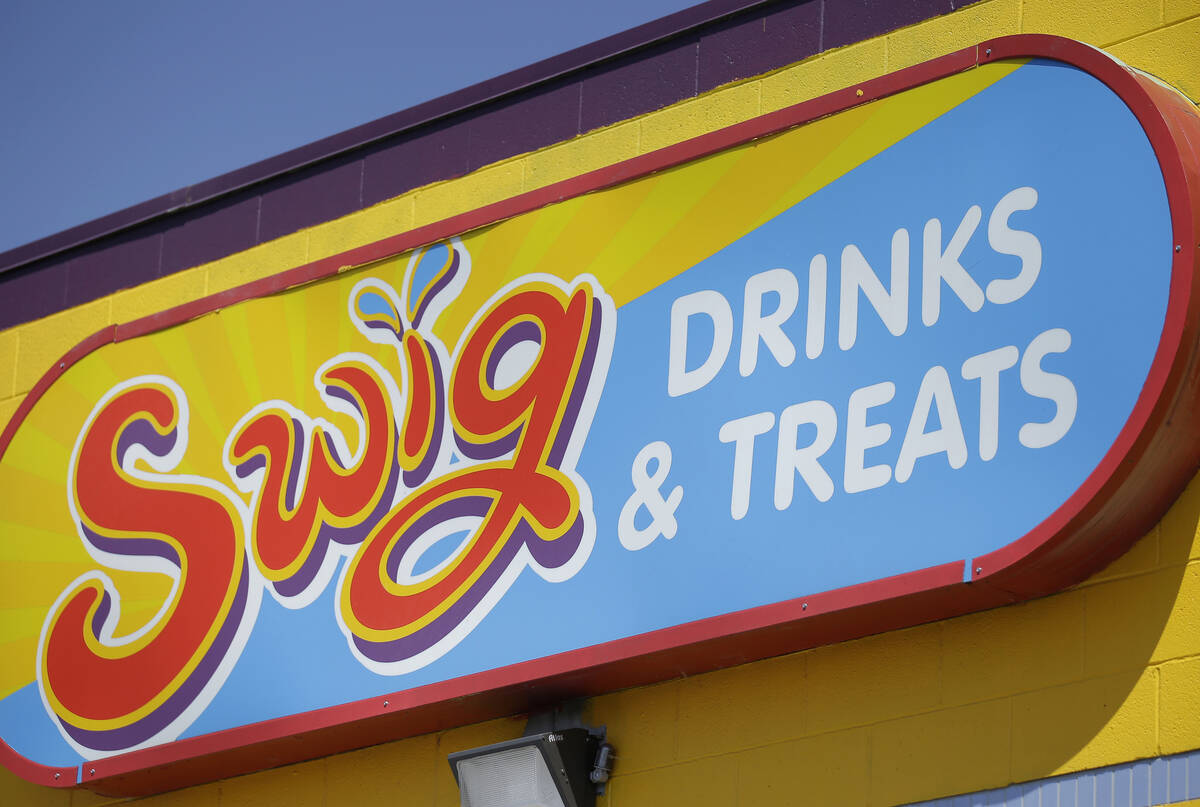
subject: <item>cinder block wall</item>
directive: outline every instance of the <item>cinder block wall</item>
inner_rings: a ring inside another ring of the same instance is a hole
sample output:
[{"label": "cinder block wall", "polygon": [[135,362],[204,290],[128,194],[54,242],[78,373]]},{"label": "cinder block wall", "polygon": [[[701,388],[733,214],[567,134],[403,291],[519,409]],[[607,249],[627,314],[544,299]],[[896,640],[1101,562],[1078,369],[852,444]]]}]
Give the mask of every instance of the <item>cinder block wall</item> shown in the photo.
[{"label": "cinder block wall", "polygon": [[[1111,567],[1071,591],[1030,603],[596,698],[590,703],[590,721],[606,724],[621,756],[604,805],[897,805],[1026,783],[998,800],[958,800],[950,803],[1074,804],[1049,777],[1200,750],[1200,477],[1196,478],[1162,521]],[[957,11],[818,55],[770,73],[723,85],[682,102],[404,193],[359,211],[0,332],[0,428],[50,364],[80,339],[108,324],[124,322],[667,145],[994,37],[1029,32],[1055,33],[1095,45],[1200,99],[1200,0],[980,0]],[[459,798],[445,759],[450,752],[517,736],[524,722],[515,716],[139,800],[144,805],[456,805]],[[28,784],[0,769],[0,803],[18,805],[95,805],[118,803],[83,791],[55,791]],[[1170,803],[1200,804],[1183,800],[1173,777]]]}]

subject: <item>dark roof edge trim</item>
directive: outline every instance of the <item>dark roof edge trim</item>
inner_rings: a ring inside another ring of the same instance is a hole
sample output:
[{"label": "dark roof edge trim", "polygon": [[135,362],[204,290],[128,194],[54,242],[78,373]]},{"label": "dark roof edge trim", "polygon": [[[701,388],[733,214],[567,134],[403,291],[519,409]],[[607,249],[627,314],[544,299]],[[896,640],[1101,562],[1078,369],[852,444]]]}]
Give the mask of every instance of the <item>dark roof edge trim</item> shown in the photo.
[{"label": "dark roof edge trim", "polygon": [[291,173],[399,133],[496,100],[688,32],[696,28],[757,7],[770,5],[778,0],[711,0],[492,78],[218,176],[151,199],[0,253],[0,274],[168,214],[179,212],[262,182]]}]

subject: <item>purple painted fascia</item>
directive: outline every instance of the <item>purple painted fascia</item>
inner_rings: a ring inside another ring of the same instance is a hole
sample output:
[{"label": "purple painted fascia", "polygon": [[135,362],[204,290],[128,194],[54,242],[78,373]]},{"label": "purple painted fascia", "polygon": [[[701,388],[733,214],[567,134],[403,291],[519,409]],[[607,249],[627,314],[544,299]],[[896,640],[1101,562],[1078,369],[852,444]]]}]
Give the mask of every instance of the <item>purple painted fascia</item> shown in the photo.
[{"label": "purple painted fascia", "polygon": [[0,330],[63,310],[342,216],[429,183],[460,176],[479,167],[658,109],[721,85],[776,69],[837,46],[864,39],[947,12],[972,0],[711,0],[705,3],[223,175],[134,206],[0,254]]},{"label": "purple painted fascia", "polygon": [[164,231],[160,275],[167,275],[186,268],[215,260],[223,256],[251,248],[257,244],[261,197],[253,194],[247,198],[241,193],[215,202],[201,210],[185,210],[168,220],[169,227]]},{"label": "purple painted fascia", "polygon": [[581,131],[588,131],[658,109],[697,94],[697,70],[699,59],[699,39],[693,35],[682,35],[652,45],[634,54],[627,54],[611,60],[593,74],[583,77],[581,97],[582,106]]},{"label": "purple painted fascia", "polygon": [[811,2],[777,9],[766,9],[760,14],[739,14],[701,34],[697,81],[697,91],[702,93],[724,84],[764,73],[781,66],[778,61],[782,54],[789,62],[796,62],[827,49],[822,46],[823,17],[826,4]]},{"label": "purple painted fascia", "polygon": [[139,234],[133,230],[115,235],[101,243],[85,245],[79,255],[67,262],[64,303],[67,308],[97,299],[110,291],[113,284],[130,287],[153,280],[160,276],[162,244],[161,233]]},{"label": "purple painted fascia", "polygon": [[261,200],[256,237],[258,243],[266,242],[311,226],[338,218],[363,207],[362,194],[363,155],[344,155],[263,183],[259,191]]},{"label": "purple painted fascia", "polygon": [[52,257],[35,267],[19,268],[3,276],[3,288],[0,292],[0,328],[45,317],[67,308],[66,297],[70,260],[64,257]]},{"label": "purple painted fascia", "polygon": [[398,133],[434,121],[629,52],[731,14],[775,2],[777,0],[707,0],[709,1],[440,97],[244,167],[93,220],[61,232],[0,253],[0,273],[159,216],[180,211],[259,182],[297,170]]},{"label": "purple painted fascia", "polygon": [[947,14],[968,3],[954,0],[842,0],[825,4],[825,17],[823,23],[822,50],[845,46],[882,33],[919,22],[937,15]]}]

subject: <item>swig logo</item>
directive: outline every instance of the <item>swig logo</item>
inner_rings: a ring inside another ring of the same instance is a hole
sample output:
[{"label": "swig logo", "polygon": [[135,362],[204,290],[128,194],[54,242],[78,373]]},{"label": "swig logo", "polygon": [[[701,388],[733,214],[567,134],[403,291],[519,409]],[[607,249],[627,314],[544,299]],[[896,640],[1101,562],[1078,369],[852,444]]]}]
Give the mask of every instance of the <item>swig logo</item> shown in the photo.
[{"label": "swig logo", "polygon": [[[451,354],[432,332],[439,314],[461,293],[470,271],[470,257],[458,239],[413,254],[400,291],[376,277],[357,282],[348,298],[348,315],[363,338],[396,348],[394,372],[362,352],[341,353],[322,363],[314,377],[324,406],[352,418],[358,433],[348,435],[322,416],[277,399],[256,404],[232,427],[223,446],[227,483],[176,472],[187,450],[189,415],[187,393],[166,376],[143,376],[118,383],[98,402],[78,435],[68,477],[69,504],[81,541],[101,569],[84,574],[64,590],[46,617],[39,644],[38,685],[46,708],[71,746],[89,759],[173,740],[202,712],[225,681],[250,635],[264,590],[287,608],[305,608],[325,590],[339,568],[335,616],[353,655],[374,673],[398,674],[420,668],[449,651],[483,619],[527,566],[546,581],[565,581],[583,567],[594,544],[596,527],[589,487],[575,470],[607,373],[615,332],[615,305],[593,277],[525,276],[505,286],[477,311]],[[137,632],[117,636],[121,595],[103,568],[168,574],[175,583],[161,610]],[[457,544],[434,568],[416,571],[428,549]]]}]

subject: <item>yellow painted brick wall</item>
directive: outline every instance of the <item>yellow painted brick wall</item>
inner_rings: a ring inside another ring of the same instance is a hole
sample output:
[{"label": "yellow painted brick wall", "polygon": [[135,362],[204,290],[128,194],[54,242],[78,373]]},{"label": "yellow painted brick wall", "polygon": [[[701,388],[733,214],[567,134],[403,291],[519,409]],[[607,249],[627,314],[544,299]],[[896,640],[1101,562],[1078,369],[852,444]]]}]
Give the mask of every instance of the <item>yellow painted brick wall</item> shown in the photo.
[{"label": "yellow painted brick wall", "polygon": [[[801,803],[840,805],[894,805],[1200,747],[1200,476],[1158,526],[1108,569],[1082,586],[1043,600],[597,698],[589,706],[591,721],[607,724],[621,756],[605,805],[767,805]],[[0,429],[50,363],[89,332],[265,276],[416,226],[645,152],[999,35],[1027,32],[1057,33],[1093,44],[1200,99],[1200,3],[1196,0],[984,0],[958,12],[819,56],[755,79],[729,85],[672,107],[444,182],[235,255],[0,334]],[[519,735],[520,719],[502,719],[140,800],[147,807],[195,805],[457,805],[446,754]],[[117,803],[82,791],[54,791],[26,784],[0,770],[0,805],[95,805]]]}]

